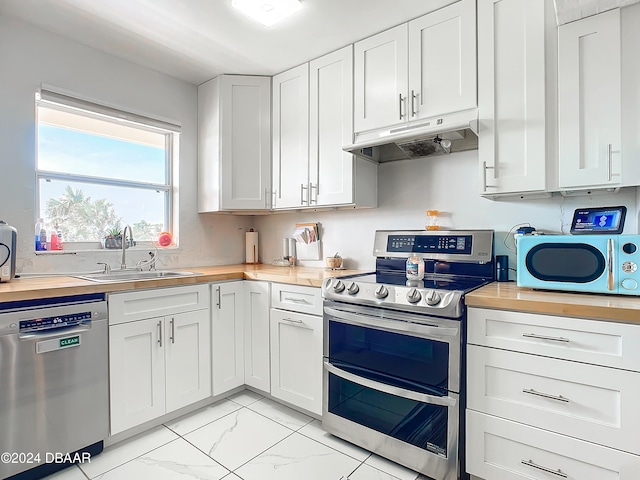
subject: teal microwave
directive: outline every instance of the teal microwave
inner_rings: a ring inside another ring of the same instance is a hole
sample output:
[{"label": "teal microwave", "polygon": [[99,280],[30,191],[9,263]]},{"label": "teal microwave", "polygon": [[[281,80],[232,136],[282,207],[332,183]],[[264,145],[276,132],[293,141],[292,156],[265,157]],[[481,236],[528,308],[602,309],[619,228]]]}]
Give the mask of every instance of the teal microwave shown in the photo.
[{"label": "teal microwave", "polygon": [[640,272],[638,268],[640,261],[640,235],[620,235],[585,234],[581,235],[544,235],[519,237],[517,243],[517,286],[538,289],[607,294],[640,295]]}]

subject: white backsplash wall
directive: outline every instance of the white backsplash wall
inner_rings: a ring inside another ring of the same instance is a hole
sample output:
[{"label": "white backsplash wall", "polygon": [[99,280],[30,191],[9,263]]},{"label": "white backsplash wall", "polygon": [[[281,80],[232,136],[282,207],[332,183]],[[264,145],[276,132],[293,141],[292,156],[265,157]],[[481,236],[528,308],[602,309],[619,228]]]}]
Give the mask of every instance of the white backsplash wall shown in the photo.
[{"label": "white backsplash wall", "polygon": [[[99,268],[95,262],[108,262],[115,267],[120,265],[120,254],[115,251],[95,251],[60,255],[48,254],[36,256],[34,252],[35,194],[35,114],[34,95],[43,83],[104,103],[154,117],[165,118],[181,124],[178,195],[176,204],[179,211],[179,249],[160,250],[159,263],[165,267],[183,267],[244,262],[244,233],[252,223],[252,218],[197,213],[197,87],[187,83],[88,47],[0,14],[0,145],[0,218],[18,229],[17,268],[19,272],[60,272],[94,270]],[[127,251],[128,265],[147,257],[147,249]]]},{"label": "white backsplash wall", "polygon": [[[637,233],[639,195],[634,188],[622,189],[619,193],[566,198],[559,196],[541,200],[495,201],[484,199],[478,195],[477,169],[477,150],[447,155],[388,163],[379,165],[379,207],[375,209],[287,213],[256,217],[255,224],[260,236],[260,258],[263,263],[270,263],[282,254],[282,238],[292,235],[295,223],[316,221],[322,224],[322,256],[331,256],[337,252],[343,257],[346,268],[371,269],[376,265],[372,254],[374,232],[378,229],[425,229],[427,209],[439,210],[442,214],[440,221],[442,228],[463,229],[492,229],[496,231],[496,254],[509,254],[511,265],[515,260],[515,254],[502,245],[505,235],[514,225],[528,222],[537,229],[549,233],[567,233],[575,209],[579,207],[625,205],[628,209],[624,233]],[[324,266],[324,261],[300,261],[301,265]],[[507,245],[513,247],[513,236],[508,236]]]}]

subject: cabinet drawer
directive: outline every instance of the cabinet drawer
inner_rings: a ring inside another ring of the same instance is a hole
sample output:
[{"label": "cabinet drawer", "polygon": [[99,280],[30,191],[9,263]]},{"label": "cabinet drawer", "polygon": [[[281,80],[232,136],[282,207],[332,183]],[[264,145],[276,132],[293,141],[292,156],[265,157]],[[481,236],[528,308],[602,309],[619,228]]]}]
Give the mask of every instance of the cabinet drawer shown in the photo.
[{"label": "cabinet drawer", "polygon": [[468,308],[468,343],[594,364],[636,371],[640,371],[640,325],[626,324],[613,322],[487,309]]},{"label": "cabinet drawer", "polygon": [[530,355],[470,345],[468,349],[468,408],[626,451],[640,454],[640,444],[637,440],[637,432],[640,428],[640,411],[637,407],[640,403],[640,373]]},{"label": "cabinet drawer", "polygon": [[113,325],[152,317],[169,315],[184,312],[209,308],[209,288],[207,284],[190,286],[163,288],[114,294],[108,295],[109,324]]},{"label": "cabinet drawer", "polygon": [[634,455],[495,417],[467,410],[467,432],[466,441],[467,463],[466,468],[468,472],[484,479],[497,480],[531,479],[538,480],[560,479],[564,478],[576,480],[636,480],[640,471],[640,456]]},{"label": "cabinet drawer", "polygon": [[272,298],[271,307],[316,315],[322,315],[322,298],[320,288],[294,285],[279,284],[275,283],[272,286]]}]

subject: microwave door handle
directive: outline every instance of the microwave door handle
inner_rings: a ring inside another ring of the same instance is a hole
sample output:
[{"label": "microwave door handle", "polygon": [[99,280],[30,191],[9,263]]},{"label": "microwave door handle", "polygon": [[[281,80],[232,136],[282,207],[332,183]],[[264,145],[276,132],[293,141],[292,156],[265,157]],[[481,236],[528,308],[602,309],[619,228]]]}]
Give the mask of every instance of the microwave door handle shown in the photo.
[{"label": "microwave door handle", "polygon": [[[455,337],[458,333],[458,328],[437,327],[394,321],[386,320],[360,314],[351,313],[328,307],[324,307],[324,312],[329,315],[337,319],[353,325],[375,328],[391,332],[404,334],[413,333],[426,337]],[[399,323],[402,325],[400,328]]]},{"label": "microwave door handle", "polygon": [[614,283],[614,242],[612,238],[607,239],[607,254],[608,258],[607,275],[607,286],[608,290],[613,291],[615,286]]},{"label": "microwave door handle", "polygon": [[325,360],[324,367],[327,371],[339,377],[362,386],[375,390],[399,397],[407,398],[418,402],[449,407],[454,407],[457,403],[457,399],[450,397],[443,397],[430,395],[412,391],[370,380],[340,369]]}]

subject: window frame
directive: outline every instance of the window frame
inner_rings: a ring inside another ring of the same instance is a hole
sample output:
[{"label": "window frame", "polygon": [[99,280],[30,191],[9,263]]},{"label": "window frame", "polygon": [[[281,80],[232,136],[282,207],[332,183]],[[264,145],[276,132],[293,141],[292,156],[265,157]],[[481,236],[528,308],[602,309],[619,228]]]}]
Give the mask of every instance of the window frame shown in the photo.
[{"label": "window frame", "polygon": [[[40,182],[52,180],[84,183],[155,191],[164,194],[164,218],[165,230],[173,234],[175,229],[174,220],[175,191],[174,182],[174,168],[178,155],[177,148],[181,127],[175,124],[86,100],[44,87],[36,93],[35,110],[36,142],[35,175],[35,205],[36,218],[42,217],[45,213],[40,211],[41,205],[41,193]],[[145,182],[51,171],[39,168],[38,145],[38,130],[40,123],[37,112],[40,107],[57,110],[76,115],[87,117],[144,130],[164,135],[165,141],[165,175],[166,183]],[[101,244],[101,239],[66,243],[81,250],[83,245]],[[139,244],[151,244],[151,241],[143,240]],[[178,235],[172,235],[176,240]]]}]

